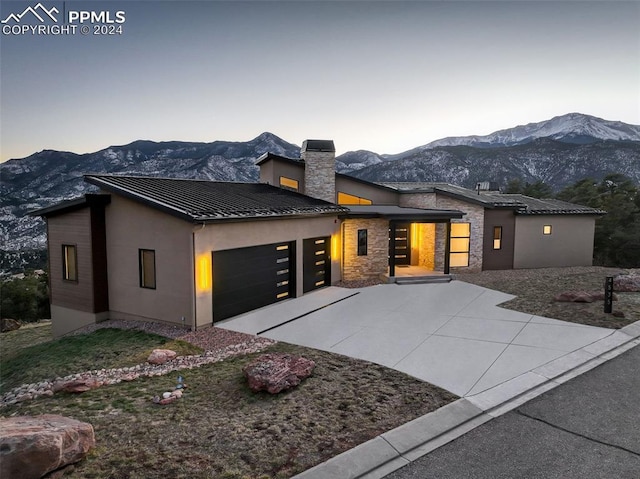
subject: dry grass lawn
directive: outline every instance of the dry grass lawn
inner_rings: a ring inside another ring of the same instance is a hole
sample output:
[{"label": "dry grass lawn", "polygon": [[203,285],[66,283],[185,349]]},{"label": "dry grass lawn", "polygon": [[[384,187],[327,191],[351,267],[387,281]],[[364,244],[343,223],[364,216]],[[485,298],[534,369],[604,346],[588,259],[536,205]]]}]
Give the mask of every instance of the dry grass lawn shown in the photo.
[{"label": "dry grass lawn", "polygon": [[518,297],[499,306],[518,311],[587,325],[611,328],[621,328],[640,319],[640,293],[616,293],[619,299],[613,303],[613,310],[624,313],[624,318],[620,318],[604,313],[604,306],[602,300],[591,303],[576,303],[556,302],[552,298],[565,291],[604,291],[604,281],[607,276],[614,276],[623,270],[615,268],[593,267],[575,267],[571,268],[550,268],[523,270],[490,271],[468,274],[456,274],[456,279],[518,296]]}]

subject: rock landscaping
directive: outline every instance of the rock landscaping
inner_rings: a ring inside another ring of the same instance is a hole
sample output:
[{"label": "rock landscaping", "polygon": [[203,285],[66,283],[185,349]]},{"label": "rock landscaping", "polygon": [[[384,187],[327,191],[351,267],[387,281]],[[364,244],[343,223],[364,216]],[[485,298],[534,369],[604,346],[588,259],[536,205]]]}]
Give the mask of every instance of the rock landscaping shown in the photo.
[{"label": "rock landscaping", "polygon": [[0,330],[2,333],[7,332],[14,331],[20,328],[21,326],[20,322],[17,321],[13,319],[7,318],[2,318],[0,321]]},{"label": "rock landscaping", "polygon": [[0,477],[5,478],[37,479],[65,468],[69,465],[82,460],[95,445],[94,429],[90,424],[63,416],[47,414],[38,416],[23,416],[4,418],[0,418],[0,428],[2,432],[0,439]]},{"label": "rock landscaping", "polygon": [[311,375],[315,367],[315,362],[302,357],[284,353],[273,353],[262,355],[244,367],[243,372],[248,381],[249,388],[255,392],[264,390],[271,394],[277,394],[285,390],[291,389],[301,383],[301,381]]},{"label": "rock landscaping", "polygon": [[235,356],[258,352],[275,343],[275,341],[265,338],[243,335],[244,341],[237,344],[232,344],[220,349],[207,351],[199,355],[175,357],[160,364],[144,363],[132,367],[86,371],[53,380],[47,380],[32,384],[25,384],[6,393],[0,399],[0,407],[14,404],[43,396],[51,396],[55,393],[64,391],[79,393],[103,386],[115,384],[125,381],[131,381],[141,377],[150,377],[164,375],[174,371],[189,369],[216,362]]},{"label": "rock landscaping", "polygon": [[624,272],[614,277],[614,291],[623,292],[640,292],[640,269],[632,269]]}]

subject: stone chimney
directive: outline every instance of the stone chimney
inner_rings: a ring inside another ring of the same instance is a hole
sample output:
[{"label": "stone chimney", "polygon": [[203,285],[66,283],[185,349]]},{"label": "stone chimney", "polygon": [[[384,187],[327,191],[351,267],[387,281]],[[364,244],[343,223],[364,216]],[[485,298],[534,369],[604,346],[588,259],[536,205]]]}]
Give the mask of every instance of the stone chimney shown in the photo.
[{"label": "stone chimney", "polygon": [[305,140],[302,145],[301,152],[301,157],[305,163],[305,189],[304,194],[315,198],[324,200],[332,203],[336,203],[335,178],[335,147],[333,141],[329,140]]}]

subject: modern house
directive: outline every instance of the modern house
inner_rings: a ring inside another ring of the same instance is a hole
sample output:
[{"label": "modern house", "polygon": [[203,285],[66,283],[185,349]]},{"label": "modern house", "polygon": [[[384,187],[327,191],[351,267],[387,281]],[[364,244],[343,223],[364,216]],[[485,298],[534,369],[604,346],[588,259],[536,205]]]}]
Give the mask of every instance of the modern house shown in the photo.
[{"label": "modern house", "polygon": [[410,268],[442,274],[459,271],[591,264],[595,218],[604,212],[562,202],[488,192],[476,192],[446,184],[378,184],[335,173],[335,149],[332,141],[306,140],[298,160],[265,153],[258,161],[261,183],[237,183],[89,174],[85,179],[101,191],[32,213],[47,218],[51,303],[54,334],[59,335],[107,318],[162,321],[197,329],[266,305],[302,295],[336,282],[381,277],[394,281]]}]

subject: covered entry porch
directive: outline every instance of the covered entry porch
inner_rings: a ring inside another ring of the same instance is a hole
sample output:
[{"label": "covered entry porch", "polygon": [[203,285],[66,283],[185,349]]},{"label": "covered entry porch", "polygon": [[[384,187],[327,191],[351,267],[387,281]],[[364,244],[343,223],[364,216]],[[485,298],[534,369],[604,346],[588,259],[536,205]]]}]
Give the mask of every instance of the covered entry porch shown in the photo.
[{"label": "covered entry porch", "polygon": [[400,278],[410,279],[413,283],[421,279],[445,279],[449,273],[451,220],[462,218],[464,214],[457,210],[443,210],[410,208],[382,205],[358,205],[349,207],[350,213],[343,218],[342,231],[343,242],[342,271],[344,280],[356,280],[368,278],[382,278],[387,282],[395,282]]}]

